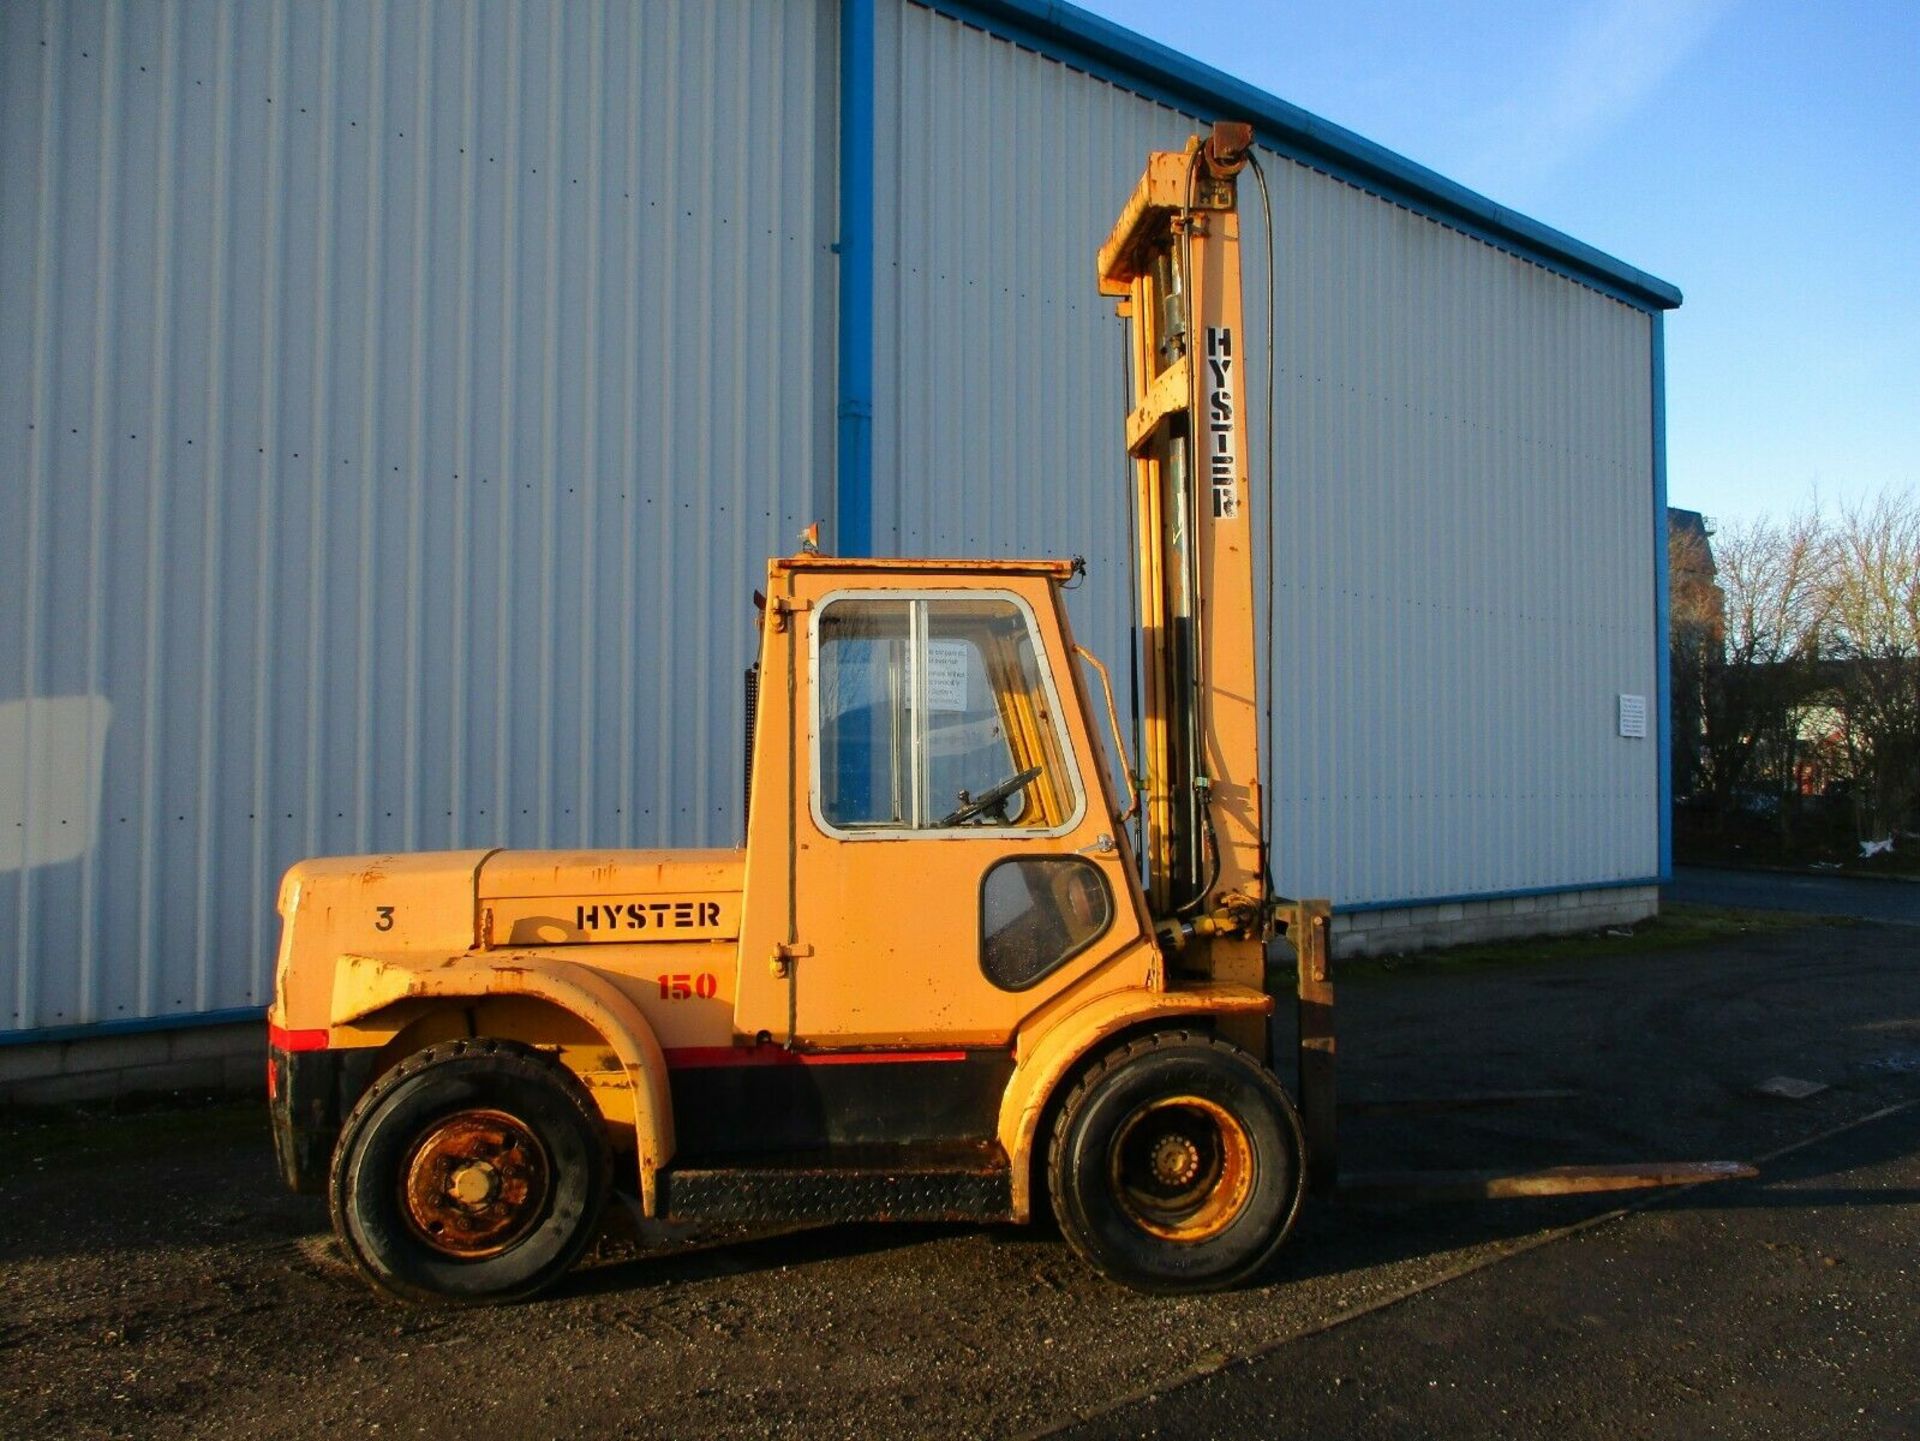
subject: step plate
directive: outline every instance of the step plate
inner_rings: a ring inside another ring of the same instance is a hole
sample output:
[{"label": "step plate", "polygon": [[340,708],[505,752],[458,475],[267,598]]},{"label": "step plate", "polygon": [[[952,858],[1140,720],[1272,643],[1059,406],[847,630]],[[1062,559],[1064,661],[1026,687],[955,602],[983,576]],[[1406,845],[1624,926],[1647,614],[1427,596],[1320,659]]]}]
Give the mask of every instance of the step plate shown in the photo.
[{"label": "step plate", "polygon": [[662,1208],[667,1218],[748,1225],[790,1222],[916,1221],[1002,1221],[1011,1217],[1010,1171],[1003,1165],[991,1168],[930,1170],[787,1166],[750,1168],[674,1169],[660,1175]]}]

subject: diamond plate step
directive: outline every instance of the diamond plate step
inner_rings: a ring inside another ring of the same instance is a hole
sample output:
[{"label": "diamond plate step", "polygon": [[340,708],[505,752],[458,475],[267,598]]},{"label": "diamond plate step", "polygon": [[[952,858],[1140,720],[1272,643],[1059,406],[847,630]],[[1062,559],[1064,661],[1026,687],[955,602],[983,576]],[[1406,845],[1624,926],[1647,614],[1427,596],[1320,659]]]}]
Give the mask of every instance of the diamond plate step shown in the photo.
[{"label": "diamond plate step", "polygon": [[944,1146],[901,1148],[868,1147],[767,1159],[757,1157],[737,1165],[701,1164],[671,1168],[661,1174],[663,1209],[669,1219],[740,1223],[894,1221],[987,1221],[1008,1219],[1011,1211],[1010,1168],[998,1148]]}]

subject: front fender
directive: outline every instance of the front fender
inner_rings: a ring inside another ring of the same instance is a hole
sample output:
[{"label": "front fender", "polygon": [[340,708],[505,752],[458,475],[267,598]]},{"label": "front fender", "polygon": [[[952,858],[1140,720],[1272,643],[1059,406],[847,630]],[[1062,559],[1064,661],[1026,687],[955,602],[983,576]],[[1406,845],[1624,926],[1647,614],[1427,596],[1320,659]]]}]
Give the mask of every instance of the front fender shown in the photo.
[{"label": "front fender", "polygon": [[593,1028],[617,1055],[633,1094],[641,1205],[646,1216],[657,1215],[656,1175],[675,1152],[672,1104],[664,1055],[653,1029],[638,1008],[603,977],[578,966],[557,967],[538,958],[500,950],[482,959],[462,955],[422,964],[389,956],[343,956],[334,992],[331,1021],[334,1026],[349,1024],[400,1001],[505,996],[534,997],[565,1009]]},{"label": "front fender", "polygon": [[1012,1218],[1019,1222],[1031,1219],[1031,1158],[1042,1118],[1060,1083],[1082,1059],[1110,1037],[1148,1023],[1271,1013],[1274,1004],[1270,995],[1250,987],[1222,983],[1164,991],[1132,989],[1106,993],[1053,1022],[1035,1045],[1019,1060],[1005,1090],[998,1120],[998,1137],[1011,1165]]}]

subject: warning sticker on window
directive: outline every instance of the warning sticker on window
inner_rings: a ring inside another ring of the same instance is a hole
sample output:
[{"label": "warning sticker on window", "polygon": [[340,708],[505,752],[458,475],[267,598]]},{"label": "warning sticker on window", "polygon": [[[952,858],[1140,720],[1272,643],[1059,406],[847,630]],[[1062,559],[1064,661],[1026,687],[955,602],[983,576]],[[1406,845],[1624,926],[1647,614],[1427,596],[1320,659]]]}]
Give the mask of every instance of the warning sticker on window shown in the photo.
[{"label": "warning sticker on window", "polygon": [[926,688],[929,710],[933,712],[964,712],[967,708],[967,701],[972,647],[967,641],[932,639],[927,642],[926,659]]}]

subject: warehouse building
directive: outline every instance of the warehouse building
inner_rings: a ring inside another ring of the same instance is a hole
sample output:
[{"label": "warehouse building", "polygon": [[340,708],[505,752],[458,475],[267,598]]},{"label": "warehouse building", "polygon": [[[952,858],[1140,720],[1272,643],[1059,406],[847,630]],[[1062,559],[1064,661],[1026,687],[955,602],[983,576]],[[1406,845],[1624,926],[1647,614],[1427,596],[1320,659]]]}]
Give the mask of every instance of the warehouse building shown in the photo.
[{"label": "warehouse building", "polygon": [[[282,869],[303,855],[480,846],[735,845],[742,833],[742,687],[762,562],[816,518],[839,553],[1085,555],[1075,628],[1123,676],[1129,636],[1120,324],[1095,291],[1093,254],[1147,156],[1219,117],[1254,121],[1272,190],[1274,453],[1279,884],[1334,899],[1347,952],[1646,916],[1665,868],[1662,317],[1676,289],[1285,103],[1068,6],[1039,0],[453,4],[47,1],[0,6],[0,544],[10,606],[0,622],[0,1095],[44,1097],[255,1074]],[[1258,217],[1249,217],[1249,330],[1267,329]]]}]

